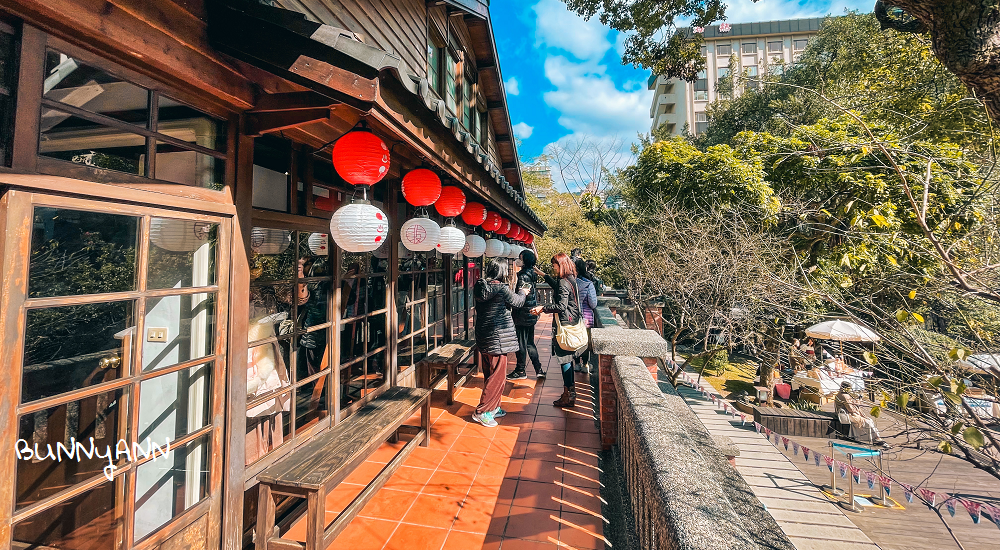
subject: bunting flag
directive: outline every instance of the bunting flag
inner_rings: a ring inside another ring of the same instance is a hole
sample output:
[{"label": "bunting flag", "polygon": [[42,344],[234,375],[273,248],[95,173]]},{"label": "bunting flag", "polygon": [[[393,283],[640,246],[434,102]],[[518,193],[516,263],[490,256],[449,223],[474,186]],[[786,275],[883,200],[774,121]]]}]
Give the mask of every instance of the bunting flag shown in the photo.
[{"label": "bunting flag", "polygon": [[848,469],[847,468],[847,464],[841,461],[836,461],[838,465],[838,470],[841,478],[846,478]]},{"label": "bunting flag", "polygon": [[923,488],[919,488],[918,491],[922,498],[926,501],[928,505],[932,507],[936,505],[936,493],[927,489]]},{"label": "bunting flag", "polygon": [[739,416],[740,416],[741,421],[741,425],[745,425],[746,421],[746,415],[741,413]]},{"label": "bunting flag", "polygon": [[850,471],[855,484],[860,484],[861,469],[852,465],[847,465]]},{"label": "bunting flag", "polygon": [[953,497],[949,497],[943,502],[951,517],[954,517],[956,510],[955,505],[957,500]]},{"label": "bunting flag", "polygon": [[762,425],[755,421],[754,424],[755,429],[757,433],[760,433],[762,429]]},{"label": "bunting flag", "polygon": [[959,501],[967,511],[970,515],[975,525],[980,523],[981,508],[981,504],[977,502],[964,499],[960,498]]},{"label": "bunting flag", "polygon": [[[833,472],[835,460],[832,458],[824,455],[823,458],[830,472]],[[816,456],[819,457],[818,453]]]},{"label": "bunting flag", "polygon": [[774,433],[774,444],[777,445],[781,436],[777,433]]},{"label": "bunting flag", "polygon": [[870,490],[874,490],[876,479],[876,475],[872,472],[866,472],[867,483]]},{"label": "bunting flag", "polygon": [[800,445],[796,442],[793,441],[792,443],[793,451],[794,456],[798,456]]},{"label": "bunting flag", "polygon": [[802,453],[804,458],[807,463],[809,459],[809,457],[810,449],[807,447],[803,446],[802,449]]},{"label": "bunting flag", "polygon": [[789,445],[789,440],[787,437],[783,436],[780,438],[785,449],[787,452]]},{"label": "bunting flag", "polygon": [[814,458],[815,466],[820,466],[821,454],[817,452],[813,452]]},{"label": "bunting flag", "polygon": [[889,476],[878,476],[878,480],[884,491],[887,497],[891,492],[892,480]]},{"label": "bunting flag", "polygon": [[913,487],[906,484],[900,483],[901,488],[902,487],[905,499],[909,503],[913,503]]},{"label": "bunting flag", "polygon": [[1000,528],[1000,507],[990,504],[985,506],[986,512],[994,523]]}]

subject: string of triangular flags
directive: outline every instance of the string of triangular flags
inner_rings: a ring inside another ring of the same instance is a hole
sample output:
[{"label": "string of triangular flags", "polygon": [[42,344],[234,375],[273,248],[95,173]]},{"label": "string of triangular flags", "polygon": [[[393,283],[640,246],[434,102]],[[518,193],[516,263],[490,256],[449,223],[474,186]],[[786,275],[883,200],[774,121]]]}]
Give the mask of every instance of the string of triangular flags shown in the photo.
[{"label": "string of triangular flags", "polygon": [[[871,472],[813,450],[773,431],[754,421],[754,427],[757,432],[764,434],[765,438],[775,446],[782,445],[786,451],[791,447],[793,454],[798,457],[800,450],[805,462],[809,461],[811,456],[815,466],[825,464],[831,473],[836,469],[841,478],[846,478],[849,472],[854,482],[860,484],[862,476],[866,479],[869,489],[874,490],[877,484],[881,485],[886,495],[890,495],[894,483],[902,489],[904,497],[908,503],[914,503],[914,496],[918,494],[924,503],[933,508],[938,502],[942,503],[953,518],[956,512],[956,504],[961,504],[966,510],[975,524],[979,524],[983,514],[989,516],[990,520],[1000,528],[1000,506],[982,503],[943,493],[938,493],[925,488],[918,488],[898,481],[889,476]],[[742,425],[746,424],[748,416],[720,396],[707,390],[693,377],[683,370],[679,370],[679,377],[688,385],[710,400],[718,408],[731,415],[740,419]]]}]

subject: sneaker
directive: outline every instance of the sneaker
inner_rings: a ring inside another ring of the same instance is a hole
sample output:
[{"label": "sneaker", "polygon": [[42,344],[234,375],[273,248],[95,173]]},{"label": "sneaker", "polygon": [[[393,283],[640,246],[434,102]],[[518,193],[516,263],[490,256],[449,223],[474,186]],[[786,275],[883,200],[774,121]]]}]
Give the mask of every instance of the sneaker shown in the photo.
[{"label": "sneaker", "polygon": [[483,413],[474,413],[472,416],[472,420],[478,422],[486,427],[493,428],[498,426],[498,423],[495,421],[491,412],[488,411]]},{"label": "sneaker", "polygon": [[538,371],[536,375],[536,379],[540,380],[544,380],[546,377],[546,375],[544,371]]},{"label": "sneaker", "polygon": [[494,419],[499,418],[506,416],[507,413],[500,407],[499,407],[490,413],[492,414],[492,415]]},{"label": "sneaker", "polygon": [[522,368],[514,368],[516,369],[506,376],[507,380],[523,380],[527,379],[526,371]]}]

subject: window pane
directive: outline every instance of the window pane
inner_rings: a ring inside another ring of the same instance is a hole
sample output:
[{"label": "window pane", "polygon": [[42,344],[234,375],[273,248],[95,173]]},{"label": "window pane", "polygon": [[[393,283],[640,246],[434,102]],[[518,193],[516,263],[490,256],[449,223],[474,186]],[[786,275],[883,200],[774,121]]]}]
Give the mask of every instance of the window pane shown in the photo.
[{"label": "window pane", "polygon": [[254,227],[251,233],[251,279],[255,281],[290,280],[294,278],[297,268],[296,248],[292,246],[293,236],[292,231]]},{"label": "window pane", "polygon": [[224,186],[225,160],[198,152],[189,150],[165,142],[157,142],[156,147],[155,178],[175,183],[218,190]]},{"label": "window pane", "polygon": [[[116,466],[127,462],[126,453],[117,454],[116,448],[126,449],[128,439],[118,418],[125,415],[122,389],[59,405],[20,417],[18,423],[16,482],[16,507],[22,508],[85,480],[104,473],[109,464],[109,451]],[[90,444],[90,437],[94,439],[93,448]],[[124,441],[119,446],[119,437]]]},{"label": "window pane", "polygon": [[158,103],[158,119],[156,131],[162,134],[207,148],[222,152],[226,152],[226,123],[164,96],[160,96]]},{"label": "window pane", "polygon": [[210,424],[210,406],[212,391],[212,364],[204,364],[143,381],[140,386],[138,430],[137,441],[144,442],[147,437],[156,442],[176,439]]},{"label": "window pane", "polygon": [[218,224],[200,221],[159,218],[153,217],[151,221],[150,230],[149,265],[147,279],[147,289],[183,288],[216,285],[216,248],[218,237]]},{"label": "window pane", "polygon": [[387,342],[386,335],[386,327],[387,313],[382,313],[368,318],[368,351],[370,351],[386,346]]},{"label": "window pane", "polygon": [[60,504],[47,509],[16,524],[13,528],[13,547],[18,548],[44,548],[100,550],[114,550],[119,548],[117,534],[123,522],[122,513],[125,507],[120,504],[124,499],[124,484],[119,481],[106,483]]},{"label": "window pane", "polygon": [[341,394],[340,398],[341,404],[341,409],[347,408],[364,397],[366,388],[365,369],[365,361],[361,360],[341,370]]},{"label": "window pane", "polygon": [[11,146],[13,141],[14,107],[15,90],[18,68],[17,50],[18,39],[13,35],[0,31],[0,165],[9,166],[11,159]]},{"label": "window pane", "polygon": [[247,429],[245,445],[246,449],[245,464],[249,465],[281,446],[285,442],[289,440],[291,435],[290,414],[291,393],[285,393],[259,405],[251,408],[247,413]]},{"label": "window pane", "polygon": [[43,207],[36,207],[34,213],[28,296],[33,298],[136,290],[136,252],[139,221],[137,217]]},{"label": "window pane", "polygon": [[[248,402],[261,398],[290,385],[288,368],[290,343],[287,339],[253,347],[248,350],[247,379],[247,398]],[[249,407],[248,416],[250,417],[276,413],[280,410],[289,410],[288,403],[273,399]]]},{"label": "window pane", "polygon": [[151,299],[146,304],[145,331],[143,342],[143,370],[150,370],[212,355],[215,347],[214,335],[215,321],[215,293],[199,293]]},{"label": "window pane", "polygon": [[718,44],[716,47],[716,51],[717,55],[725,55],[727,56],[732,54],[732,46],[729,44]]},{"label": "window pane", "polygon": [[139,540],[196,504],[207,496],[211,450],[209,433],[180,448],[172,450],[167,456],[161,456],[138,467],[136,473],[134,539]]},{"label": "window pane", "polygon": [[330,247],[334,245],[333,240],[325,233],[319,233],[299,232],[299,258],[305,260],[303,273],[304,277],[319,277],[331,275],[330,254]]},{"label": "window pane", "polygon": [[51,111],[52,115],[48,119],[43,116],[39,146],[40,155],[67,161],[92,167],[145,176],[146,137],[126,132],[82,119],[62,112]]},{"label": "window pane", "polygon": [[[277,335],[280,330],[291,330],[290,320],[291,310],[290,301],[292,293],[292,286],[288,284],[281,284],[277,285],[270,285],[252,286],[250,290],[250,320],[249,341],[251,342]],[[280,324],[285,321],[289,321],[284,325]]]},{"label": "window pane", "polygon": [[[54,50],[47,50],[46,55],[46,66],[43,92],[45,98],[57,101],[92,112],[145,127],[148,123],[149,115],[149,95],[147,90],[84,63]],[[60,115],[43,107],[42,112],[42,126],[43,132]]]},{"label": "window pane", "polygon": [[372,356],[367,359],[367,387],[369,392],[381,387],[386,382],[385,373],[385,362],[386,352],[382,351]]},{"label": "window pane", "polygon": [[751,42],[749,43],[742,43],[742,49],[743,53],[757,53],[757,42]]},{"label": "window pane", "polygon": [[328,376],[323,376],[303,385],[296,390],[296,397],[295,428],[296,432],[306,429],[320,421],[328,415],[327,396],[327,388]]},{"label": "window pane", "polygon": [[768,52],[782,52],[782,41],[773,41],[768,43]]},{"label": "window pane", "polygon": [[296,356],[296,380],[304,379],[330,367],[330,362],[327,353],[327,332],[331,329],[322,329],[304,334],[298,338],[298,344]]},{"label": "window pane", "polygon": [[122,333],[133,326],[133,301],[113,302],[28,310],[26,315],[25,348],[21,399],[24,403],[117,379],[121,376],[129,350],[123,348],[126,339]]}]

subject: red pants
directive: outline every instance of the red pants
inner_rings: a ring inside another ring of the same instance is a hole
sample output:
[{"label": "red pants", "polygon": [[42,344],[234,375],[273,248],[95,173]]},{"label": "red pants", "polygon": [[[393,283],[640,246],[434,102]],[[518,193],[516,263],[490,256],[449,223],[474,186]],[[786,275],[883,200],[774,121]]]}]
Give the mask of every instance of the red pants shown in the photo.
[{"label": "red pants", "polygon": [[505,387],[507,370],[507,355],[496,355],[480,353],[481,362],[484,376],[484,389],[480,403],[476,409],[476,413],[490,412],[500,407],[502,393]]}]

